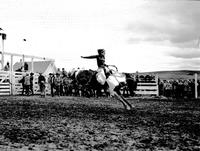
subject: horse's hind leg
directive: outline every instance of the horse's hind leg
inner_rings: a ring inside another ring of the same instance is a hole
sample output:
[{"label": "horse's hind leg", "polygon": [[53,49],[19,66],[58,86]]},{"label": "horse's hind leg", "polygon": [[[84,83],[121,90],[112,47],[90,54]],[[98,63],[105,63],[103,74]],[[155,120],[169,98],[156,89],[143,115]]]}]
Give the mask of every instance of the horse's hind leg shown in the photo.
[{"label": "horse's hind leg", "polygon": [[132,108],[131,104],[129,103],[128,102],[126,99],[119,95],[115,92],[113,93],[115,94],[113,94],[115,98],[121,102],[126,110],[131,110]]},{"label": "horse's hind leg", "polygon": [[132,108],[131,104],[121,95],[120,89],[121,87],[120,86],[116,86],[114,90],[114,92],[116,92],[118,96],[119,99],[124,101],[123,102],[123,104],[124,102],[127,107],[128,108]]},{"label": "horse's hind leg", "polygon": [[130,106],[131,110],[133,108],[131,104],[122,96],[120,96],[128,105],[129,106]]},{"label": "horse's hind leg", "polygon": [[127,100],[120,95],[120,86],[118,86],[120,85],[116,86],[116,83],[113,82],[112,79],[108,79],[110,80],[107,80],[107,82],[109,86],[109,91],[111,95],[112,96],[113,96],[122,103],[125,109],[127,110],[131,110],[132,108],[131,104],[130,103],[129,104]]}]

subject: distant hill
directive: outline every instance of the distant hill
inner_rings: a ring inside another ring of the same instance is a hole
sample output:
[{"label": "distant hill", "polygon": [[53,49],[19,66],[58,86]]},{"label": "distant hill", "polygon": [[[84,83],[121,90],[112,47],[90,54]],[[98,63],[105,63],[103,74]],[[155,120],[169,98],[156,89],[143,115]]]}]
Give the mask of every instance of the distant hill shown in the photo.
[{"label": "distant hill", "polygon": [[178,70],[174,71],[161,71],[147,72],[143,72],[138,74],[148,75],[146,74],[153,75],[158,75],[159,78],[163,80],[176,79],[174,80],[179,79],[194,79],[194,74],[197,73],[198,75],[198,79],[200,79],[200,69],[199,71],[197,70],[198,71],[190,70]]}]

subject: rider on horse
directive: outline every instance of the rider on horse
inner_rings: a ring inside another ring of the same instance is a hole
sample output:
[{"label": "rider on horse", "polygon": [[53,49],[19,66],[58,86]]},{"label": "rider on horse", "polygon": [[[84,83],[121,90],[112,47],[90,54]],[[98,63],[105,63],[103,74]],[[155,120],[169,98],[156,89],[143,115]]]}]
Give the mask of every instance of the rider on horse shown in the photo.
[{"label": "rider on horse", "polygon": [[106,81],[108,83],[109,87],[109,89],[111,96],[115,96],[118,100],[122,102],[125,108],[126,109],[130,110],[132,107],[123,97],[118,94],[117,93],[116,89],[119,84],[119,80],[118,82],[117,79],[113,76],[111,76],[111,74],[108,68],[108,65],[105,64],[105,50],[103,49],[98,49],[97,52],[98,50],[98,55],[86,56],[81,56],[81,58],[90,59],[97,59],[97,67],[98,65],[97,73],[98,71],[97,76],[97,80],[100,84],[104,85]]},{"label": "rider on horse", "polygon": [[97,59],[97,67],[98,65],[97,73],[98,71],[97,76],[97,80],[100,84],[104,85],[106,81],[106,77],[108,77],[109,71],[106,64],[105,63],[105,50],[103,49],[98,49],[97,52],[98,50],[98,55],[87,56],[83,57],[85,56],[81,56],[81,58],[90,59]]}]

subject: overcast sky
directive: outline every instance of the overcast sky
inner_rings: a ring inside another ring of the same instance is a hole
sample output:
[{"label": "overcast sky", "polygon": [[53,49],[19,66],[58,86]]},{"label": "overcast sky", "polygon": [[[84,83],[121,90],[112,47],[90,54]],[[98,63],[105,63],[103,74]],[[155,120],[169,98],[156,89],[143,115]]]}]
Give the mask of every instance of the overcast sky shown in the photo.
[{"label": "overcast sky", "polygon": [[167,70],[180,70],[184,69],[193,70],[200,70],[200,50],[199,46],[200,30],[200,2],[196,1],[184,0],[0,0],[0,26],[7,35],[7,39],[5,42],[5,51],[10,52],[51,58],[55,59],[56,66],[60,68],[64,67],[68,70],[74,67],[81,67],[97,69],[96,60],[81,59],[80,56],[97,55],[97,49],[102,48],[106,49],[106,63],[118,66],[119,70],[123,72],[135,72]]}]

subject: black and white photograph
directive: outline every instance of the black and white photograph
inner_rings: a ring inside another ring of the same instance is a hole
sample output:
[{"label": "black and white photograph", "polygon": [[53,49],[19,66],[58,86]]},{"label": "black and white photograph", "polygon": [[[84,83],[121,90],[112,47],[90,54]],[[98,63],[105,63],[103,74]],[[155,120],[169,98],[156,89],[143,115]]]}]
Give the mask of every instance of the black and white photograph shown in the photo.
[{"label": "black and white photograph", "polygon": [[138,151],[200,151],[200,1],[196,0],[0,0],[0,151]]}]

